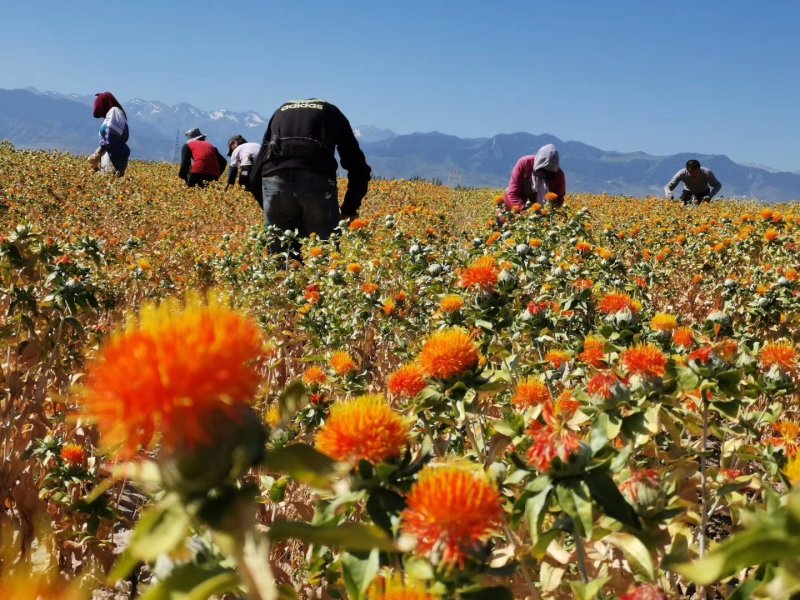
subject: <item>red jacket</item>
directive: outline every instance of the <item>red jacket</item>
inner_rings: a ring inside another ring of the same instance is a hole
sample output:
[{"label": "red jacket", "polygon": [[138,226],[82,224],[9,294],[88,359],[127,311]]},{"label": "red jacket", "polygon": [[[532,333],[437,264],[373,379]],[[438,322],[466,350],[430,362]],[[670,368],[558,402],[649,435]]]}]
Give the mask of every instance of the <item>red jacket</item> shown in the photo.
[{"label": "red jacket", "polygon": [[187,142],[192,158],[191,173],[207,175],[217,178],[222,174],[223,168],[220,163],[219,154],[215,146],[209,142],[204,140],[197,140]]}]

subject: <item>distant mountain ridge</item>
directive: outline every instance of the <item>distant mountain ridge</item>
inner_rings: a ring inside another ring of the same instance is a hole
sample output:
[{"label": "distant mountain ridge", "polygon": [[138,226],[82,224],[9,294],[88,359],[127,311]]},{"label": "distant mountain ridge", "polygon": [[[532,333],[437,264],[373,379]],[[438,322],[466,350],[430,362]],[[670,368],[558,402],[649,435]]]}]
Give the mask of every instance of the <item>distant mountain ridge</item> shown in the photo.
[{"label": "distant mountain ridge", "polygon": [[[641,152],[624,153],[604,150],[576,141],[563,141],[549,134],[536,135],[522,132],[481,138],[465,138],[434,132],[399,135],[389,129],[355,124],[354,129],[375,175],[387,178],[420,178],[440,180],[444,185],[501,188],[507,185],[511,169],[520,156],[533,153],[545,143],[555,143],[559,149],[569,192],[609,193],[635,196],[662,195],[665,184],[689,158],[696,158],[712,169],[723,184],[722,195],[729,197],[754,197],[766,202],[800,200],[800,173],[777,172],[767,168],[737,164],[725,156],[683,153],[669,156],[656,156]],[[29,90],[0,90],[0,137],[24,148],[52,148],[77,153],[89,153],[96,148],[98,122],[86,108],[93,103],[93,96]],[[198,127],[223,151],[230,136],[240,134],[253,141],[261,141],[268,119],[254,111],[202,110],[187,103],[172,105],[157,101],[133,99],[122,102],[129,117],[132,157],[143,160],[172,161],[185,139],[183,132],[192,127]]]}]

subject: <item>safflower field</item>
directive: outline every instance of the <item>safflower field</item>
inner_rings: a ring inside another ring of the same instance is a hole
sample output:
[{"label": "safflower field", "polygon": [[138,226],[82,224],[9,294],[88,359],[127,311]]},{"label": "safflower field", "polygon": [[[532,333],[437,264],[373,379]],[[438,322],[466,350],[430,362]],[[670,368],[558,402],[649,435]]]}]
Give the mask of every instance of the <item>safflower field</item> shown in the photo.
[{"label": "safflower field", "polygon": [[0,150],[0,411],[3,432],[0,477],[0,598],[93,598],[196,599],[209,598],[496,599],[525,598],[791,598],[800,592],[800,424],[796,395],[800,309],[800,212],[795,206],[719,201],[689,210],[667,200],[569,194],[563,209],[537,204],[521,214],[504,210],[498,190],[450,189],[422,181],[372,181],[360,215],[330,241],[303,240],[303,263],[266,253],[272,239],[296,234],[265,229],[257,203],[243,190],[187,189],[172,165],[134,162],[123,179],[95,175],[81,156],[17,150],[5,143]]}]

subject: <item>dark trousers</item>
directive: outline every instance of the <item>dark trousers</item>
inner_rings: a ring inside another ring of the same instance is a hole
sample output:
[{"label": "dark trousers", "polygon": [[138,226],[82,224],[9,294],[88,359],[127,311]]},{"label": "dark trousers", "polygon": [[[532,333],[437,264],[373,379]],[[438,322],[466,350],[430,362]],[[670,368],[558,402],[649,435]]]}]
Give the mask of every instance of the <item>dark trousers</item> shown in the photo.
[{"label": "dark trousers", "polygon": [[708,197],[710,194],[710,190],[708,187],[704,192],[698,193],[694,193],[684,188],[682,193],[680,199],[684,205],[691,204],[695,204],[699,205],[704,197]]},{"label": "dark trousers", "polygon": [[[338,225],[340,218],[336,180],[320,173],[296,169],[286,170],[262,178],[263,204],[266,224],[275,226],[281,230],[298,230],[301,237],[307,237],[314,232],[320,239],[327,240]],[[274,253],[289,251],[295,258],[299,258],[299,243],[295,242],[287,247],[275,240],[269,250]]]}]

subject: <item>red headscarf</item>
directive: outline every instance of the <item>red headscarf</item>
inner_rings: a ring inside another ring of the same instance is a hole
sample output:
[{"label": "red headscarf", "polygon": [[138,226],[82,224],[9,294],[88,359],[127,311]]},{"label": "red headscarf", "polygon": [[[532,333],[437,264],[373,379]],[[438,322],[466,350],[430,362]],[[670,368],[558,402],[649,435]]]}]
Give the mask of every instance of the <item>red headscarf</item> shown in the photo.
[{"label": "red headscarf", "polygon": [[108,92],[103,92],[95,95],[93,110],[93,116],[96,118],[104,118],[110,109],[114,107],[120,108],[124,115],[124,110],[112,93]]}]

